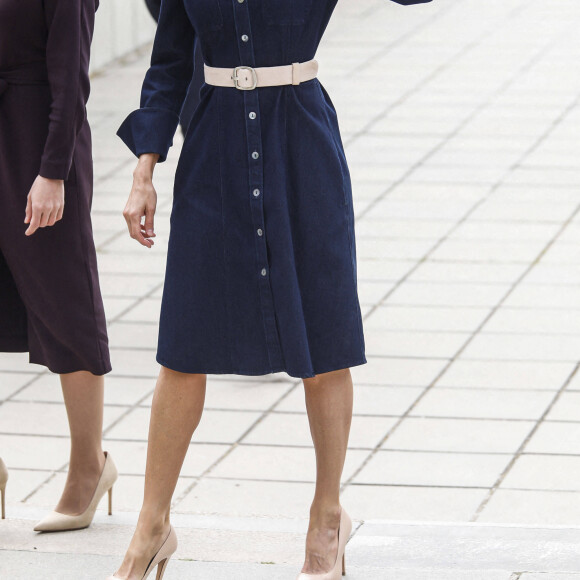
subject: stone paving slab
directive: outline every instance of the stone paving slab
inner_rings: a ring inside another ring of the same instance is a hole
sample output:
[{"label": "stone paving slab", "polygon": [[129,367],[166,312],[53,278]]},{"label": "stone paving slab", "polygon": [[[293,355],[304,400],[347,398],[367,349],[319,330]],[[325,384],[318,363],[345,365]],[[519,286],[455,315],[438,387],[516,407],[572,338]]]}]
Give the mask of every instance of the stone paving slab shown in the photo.
[{"label": "stone paving slab", "polygon": [[[44,554],[6,551],[2,553],[3,560],[0,564],[0,572],[6,573],[11,580],[28,580],[39,577],[48,580],[103,580],[113,572],[119,561],[101,556],[77,556],[73,559],[67,554]],[[216,562],[186,562],[178,560],[170,562],[163,580],[198,580],[208,578],[216,580],[293,580],[298,573],[296,566],[283,566],[268,564],[232,564]],[[474,571],[432,570],[384,569],[367,566],[348,571],[345,580],[512,580],[512,574],[507,571],[494,571],[486,572]],[[555,576],[542,574],[540,578],[534,575],[524,576],[521,580],[578,580],[580,575]]]},{"label": "stone paving slab", "polygon": [[[471,524],[404,522],[370,520],[365,522],[355,521],[352,535],[347,547],[347,578],[377,580],[423,578],[427,580],[467,579],[472,580],[529,580],[580,577],[580,528]],[[287,519],[206,517],[183,515],[175,517],[174,522],[180,541],[178,552],[168,572],[170,578],[250,578],[294,578],[303,552],[303,536],[308,523],[304,520]],[[104,578],[117,565],[132,532],[137,513],[109,517],[99,514],[91,529],[61,534],[35,534],[31,527],[38,514],[32,510],[21,510],[19,516],[27,519],[11,519],[0,526],[0,544],[3,548],[0,563],[0,573],[14,580],[21,578]],[[49,572],[52,566],[58,566],[53,573]]]}]

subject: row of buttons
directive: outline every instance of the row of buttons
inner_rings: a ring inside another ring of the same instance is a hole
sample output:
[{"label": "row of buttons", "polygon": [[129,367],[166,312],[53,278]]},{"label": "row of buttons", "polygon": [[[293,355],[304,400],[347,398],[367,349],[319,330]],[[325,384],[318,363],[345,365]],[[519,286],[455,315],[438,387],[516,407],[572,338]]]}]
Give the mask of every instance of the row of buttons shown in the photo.
[{"label": "row of buttons", "polygon": [[[258,160],[260,156],[259,151],[254,151],[251,155],[253,160]],[[258,198],[260,195],[260,190],[257,188],[253,190],[253,194],[254,198]],[[256,113],[253,111],[248,114],[250,120],[255,120],[257,117]],[[249,36],[246,34],[241,35],[241,40],[245,43],[249,41]],[[262,237],[264,233],[262,228],[258,228],[257,231],[258,236]],[[267,269],[262,267],[261,273],[262,277],[267,275]],[[243,4],[246,0],[238,0],[238,4]]]},{"label": "row of buttons", "polygon": [[[257,188],[253,190],[253,194],[254,198],[258,198],[260,195],[260,190]],[[251,120],[255,120],[257,116],[256,113],[252,111],[248,115]],[[255,160],[259,159],[259,152],[255,151],[252,154],[252,158]],[[262,228],[258,228],[257,231],[258,236],[262,237],[264,233]],[[263,277],[267,275],[267,270],[268,269],[264,268],[261,270],[261,274]],[[244,0],[238,0],[241,4]],[[242,36],[242,41],[244,38]]]},{"label": "row of buttons", "polygon": [[[259,90],[243,91],[244,119],[246,127],[246,153],[249,166],[249,179],[247,193],[250,198],[251,225],[256,253],[256,268],[257,282],[268,361],[272,369],[284,367],[284,361],[277,326],[276,315],[270,280],[271,275],[266,236],[264,208],[265,197],[264,182],[264,158],[265,152],[260,124],[260,107]],[[253,47],[252,24],[250,16],[251,2],[257,5],[263,1],[282,3],[293,0],[236,0],[234,13],[236,32],[235,37],[241,63],[253,67],[257,66]]]}]

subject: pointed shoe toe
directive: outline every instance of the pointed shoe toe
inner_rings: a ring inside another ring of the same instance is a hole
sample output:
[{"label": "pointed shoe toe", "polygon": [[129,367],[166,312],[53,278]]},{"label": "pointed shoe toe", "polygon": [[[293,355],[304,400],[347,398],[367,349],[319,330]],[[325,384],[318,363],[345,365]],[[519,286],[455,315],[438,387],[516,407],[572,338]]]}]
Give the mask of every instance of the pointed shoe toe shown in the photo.
[{"label": "pointed shoe toe", "polygon": [[95,490],[92,498],[87,508],[83,513],[76,515],[68,515],[53,511],[35,525],[34,531],[41,532],[49,532],[70,531],[83,529],[89,526],[92,522],[99,503],[103,496],[108,493],[109,497],[109,515],[112,515],[112,492],[113,486],[117,479],[118,473],[115,465],[109,453],[105,451],[105,464]]},{"label": "pointed shoe toe", "polygon": [[69,531],[88,527],[91,521],[85,522],[83,516],[71,516],[53,511],[36,524],[33,531],[44,532]]}]

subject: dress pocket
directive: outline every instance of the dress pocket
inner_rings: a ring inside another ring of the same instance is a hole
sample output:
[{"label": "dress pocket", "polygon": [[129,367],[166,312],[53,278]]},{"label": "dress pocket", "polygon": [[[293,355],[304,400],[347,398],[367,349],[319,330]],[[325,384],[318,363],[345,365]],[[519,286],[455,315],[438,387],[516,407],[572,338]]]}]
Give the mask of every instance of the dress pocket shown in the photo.
[{"label": "dress pocket", "polygon": [[299,25],[303,25],[313,5],[314,0],[262,0],[262,10],[264,19],[267,25],[276,26]]},{"label": "dress pocket", "polygon": [[326,121],[325,125],[328,132],[328,140],[332,143],[336,159],[340,168],[340,173],[342,176],[342,184],[340,201],[340,205],[345,206],[352,203],[352,187],[349,168],[340,132],[336,111],[328,94],[320,82],[316,82],[315,85],[320,96],[320,101],[324,108],[324,112],[323,117]]}]

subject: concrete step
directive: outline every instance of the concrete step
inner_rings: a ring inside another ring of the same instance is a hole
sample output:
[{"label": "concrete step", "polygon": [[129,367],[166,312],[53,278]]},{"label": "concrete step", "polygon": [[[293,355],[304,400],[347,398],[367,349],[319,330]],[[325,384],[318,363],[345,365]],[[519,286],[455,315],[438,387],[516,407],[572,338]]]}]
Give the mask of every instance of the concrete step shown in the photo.
[{"label": "concrete step", "polygon": [[[492,524],[401,522],[381,520],[354,521],[354,531],[347,547],[347,578],[355,580],[550,580],[580,580],[580,527],[500,525]],[[298,574],[304,554],[304,536],[307,520],[266,518],[249,518],[176,514],[173,521],[180,540],[179,549],[166,574],[167,580],[209,578],[291,580]],[[138,514],[126,512],[109,517],[99,511],[90,529],[54,534],[37,534],[32,531],[33,523],[44,513],[36,508],[15,508],[7,521],[0,522],[0,578],[14,580],[38,578],[59,580],[104,579],[116,569],[131,537]]]}]

